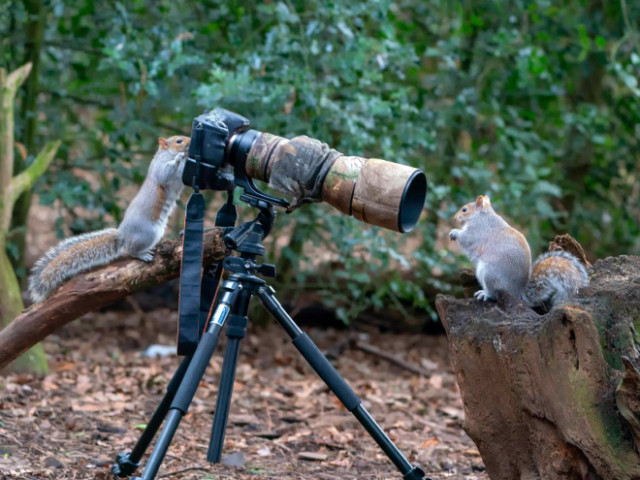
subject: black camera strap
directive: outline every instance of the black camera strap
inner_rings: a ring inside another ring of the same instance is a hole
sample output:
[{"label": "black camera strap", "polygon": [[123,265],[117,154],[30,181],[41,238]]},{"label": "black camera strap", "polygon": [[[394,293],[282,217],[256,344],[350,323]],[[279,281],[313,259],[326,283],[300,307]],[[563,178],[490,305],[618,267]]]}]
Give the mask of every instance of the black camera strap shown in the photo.
[{"label": "black camera strap", "polygon": [[183,238],[183,252],[180,279],[179,314],[177,341],[177,355],[188,355],[194,353],[204,327],[211,300],[210,300],[203,317],[201,313],[201,298],[203,245],[205,203],[202,194],[196,189],[189,199],[186,209],[184,233]]}]

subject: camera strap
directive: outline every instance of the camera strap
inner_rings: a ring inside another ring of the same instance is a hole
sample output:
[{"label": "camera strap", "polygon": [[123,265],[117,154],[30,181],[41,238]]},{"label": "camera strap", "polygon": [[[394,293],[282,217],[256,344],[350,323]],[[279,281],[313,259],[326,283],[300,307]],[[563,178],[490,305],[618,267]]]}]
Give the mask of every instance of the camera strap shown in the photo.
[{"label": "camera strap", "polygon": [[187,204],[183,240],[183,252],[180,278],[179,317],[177,339],[177,355],[188,355],[195,352],[200,336],[204,328],[211,300],[204,313],[204,319],[201,313],[201,286],[203,281],[202,276],[203,246],[205,204],[203,196],[196,190],[191,196]]}]

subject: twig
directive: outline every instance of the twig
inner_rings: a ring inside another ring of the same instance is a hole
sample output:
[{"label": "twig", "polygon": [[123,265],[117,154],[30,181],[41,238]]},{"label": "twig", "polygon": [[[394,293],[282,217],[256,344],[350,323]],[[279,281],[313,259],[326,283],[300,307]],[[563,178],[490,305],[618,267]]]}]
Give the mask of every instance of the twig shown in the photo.
[{"label": "twig", "polygon": [[406,370],[416,374],[424,376],[428,378],[431,374],[427,371],[415,365],[409,363],[401,359],[396,356],[367,343],[360,341],[353,341],[353,347],[370,354],[374,355],[390,362]]},{"label": "twig", "polygon": [[350,334],[347,339],[333,345],[327,349],[324,353],[326,357],[330,360],[335,360],[341,357],[345,349],[349,348],[355,341]]},{"label": "twig", "polygon": [[286,452],[291,453],[293,453],[292,449],[291,449],[278,441],[274,440],[270,440],[271,442],[272,443]]},{"label": "twig", "polygon": [[272,423],[270,409],[266,396],[264,397],[263,398],[267,417],[268,425],[267,431],[271,432],[272,430]]},{"label": "twig", "polygon": [[184,473],[190,471],[209,471],[209,469],[205,467],[199,466],[195,466],[193,467],[189,467],[171,472],[161,475],[157,478],[164,478],[169,477],[173,478],[173,476],[179,474]]}]

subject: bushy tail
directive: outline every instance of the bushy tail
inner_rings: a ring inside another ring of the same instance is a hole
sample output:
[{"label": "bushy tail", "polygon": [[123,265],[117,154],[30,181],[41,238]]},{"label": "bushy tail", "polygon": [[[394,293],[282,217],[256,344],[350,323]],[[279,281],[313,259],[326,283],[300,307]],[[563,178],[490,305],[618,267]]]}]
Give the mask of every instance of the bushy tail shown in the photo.
[{"label": "bushy tail", "polygon": [[534,307],[544,304],[556,305],[577,294],[579,289],[588,285],[589,278],[585,265],[577,257],[566,251],[550,251],[538,257],[532,268],[531,279],[525,292],[523,298],[529,305]]},{"label": "bushy tail", "polygon": [[109,263],[123,254],[122,242],[117,229],[109,228],[72,237],[64,240],[56,246],[49,249],[35,264],[29,278],[29,294],[33,302],[39,302],[45,299],[63,283],[73,276],[97,266]]}]

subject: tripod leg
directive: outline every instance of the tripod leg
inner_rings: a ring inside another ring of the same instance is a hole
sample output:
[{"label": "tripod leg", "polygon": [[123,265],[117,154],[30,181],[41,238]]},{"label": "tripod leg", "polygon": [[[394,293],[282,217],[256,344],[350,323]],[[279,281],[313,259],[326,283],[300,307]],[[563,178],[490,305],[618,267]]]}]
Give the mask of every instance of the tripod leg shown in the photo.
[{"label": "tripod leg", "polygon": [[229,314],[241,287],[236,282],[226,281],[223,286],[223,292],[221,300],[205,332],[200,340],[174,398],[171,403],[165,424],[161,432],[141,478],[145,480],[150,480],[154,479],[173,437],[182,418],[186,413],[192,401],[200,381],[218,342],[220,332]]},{"label": "tripod leg", "polygon": [[146,450],[166,416],[170,406],[192,358],[192,356],[185,356],[168,385],[165,395],[156,409],[136,444],[131,452],[124,452],[119,454],[116,459],[116,463],[112,467],[112,473],[117,476],[122,477],[126,477],[130,475],[138,468],[140,460],[144,454]]},{"label": "tripod leg", "polygon": [[240,293],[233,312],[229,317],[226,332],[228,338],[222,370],[209,447],[207,458],[209,462],[216,463],[220,462],[225,433],[236,370],[240,341],[246,334],[246,328],[248,323],[247,312],[252,293],[248,289]]},{"label": "tripod leg", "polygon": [[362,404],[358,397],[309,337],[297,325],[274,296],[274,289],[265,286],[258,289],[257,293],[265,306],[292,339],[294,345],[316,372],[334,393],[345,407],[350,411],[367,431],[402,474],[404,480],[422,480],[425,475],[421,468],[410,463],[376,422]]}]

